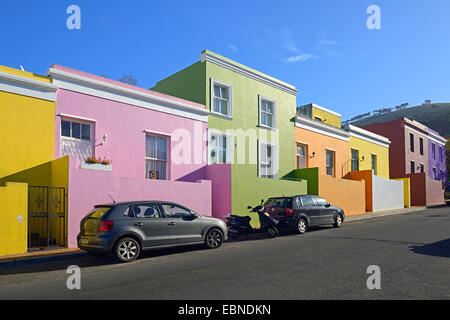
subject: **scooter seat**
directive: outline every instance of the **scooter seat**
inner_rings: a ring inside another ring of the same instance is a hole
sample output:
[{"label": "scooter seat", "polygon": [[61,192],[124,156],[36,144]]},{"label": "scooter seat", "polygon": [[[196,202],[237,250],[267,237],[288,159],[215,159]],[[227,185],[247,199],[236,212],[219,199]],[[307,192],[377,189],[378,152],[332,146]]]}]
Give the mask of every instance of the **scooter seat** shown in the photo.
[{"label": "scooter seat", "polygon": [[241,221],[244,222],[250,222],[251,218],[248,216],[243,216],[231,215],[229,216],[235,220]]}]

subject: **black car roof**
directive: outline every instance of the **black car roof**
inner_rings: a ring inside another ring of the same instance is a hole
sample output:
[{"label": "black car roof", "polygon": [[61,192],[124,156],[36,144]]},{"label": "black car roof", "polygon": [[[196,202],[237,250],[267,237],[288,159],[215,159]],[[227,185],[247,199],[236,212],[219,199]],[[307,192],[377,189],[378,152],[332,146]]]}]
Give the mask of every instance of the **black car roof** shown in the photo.
[{"label": "black car roof", "polygon": [[292,196],[286,196],[272,197],[268,198],[271,199],[283,199],[287,198],[302,197],[308,196],[315,197],[319,197],[316,195],[296,195]]}]

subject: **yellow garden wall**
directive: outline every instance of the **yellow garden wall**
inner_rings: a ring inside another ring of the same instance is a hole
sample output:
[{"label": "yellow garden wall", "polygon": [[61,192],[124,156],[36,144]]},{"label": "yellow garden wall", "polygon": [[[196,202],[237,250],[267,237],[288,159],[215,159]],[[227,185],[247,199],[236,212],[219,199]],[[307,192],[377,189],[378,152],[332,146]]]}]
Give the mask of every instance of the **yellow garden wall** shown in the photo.
[{"label": "yellow garden wall", "polygon": [[13,183],[9,182],[4,186],[0,186],[0,256],[19,254],[27,252],[27,227],[28,223],[27,219],[28,215],[28,209],[27,205],[28,197],[28,188],[26,183]]},{"label": "yellow garden wall", "polygon": [[404,204],[405,208],[406,208],[411,206],[411,202],[410,185],[410,178],[399,178],[395,179],[391,179],[394,180],[403,181],[404,183]]}]

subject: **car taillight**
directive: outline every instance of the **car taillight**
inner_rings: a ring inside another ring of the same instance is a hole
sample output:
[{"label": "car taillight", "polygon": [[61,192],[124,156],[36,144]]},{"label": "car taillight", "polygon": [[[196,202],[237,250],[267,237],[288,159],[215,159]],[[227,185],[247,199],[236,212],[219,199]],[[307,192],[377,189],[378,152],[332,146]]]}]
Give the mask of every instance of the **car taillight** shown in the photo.
[{"label": "car taillight", "polygon": [[113,226],[113,221],[101,221],[98,227],[98,231],[103,231],[110,232]]},{"label": "car taillight", "polygon": [[293,215],[294,214],[294,210],[291,208],[287,208],[286,211],[286,215]]}]

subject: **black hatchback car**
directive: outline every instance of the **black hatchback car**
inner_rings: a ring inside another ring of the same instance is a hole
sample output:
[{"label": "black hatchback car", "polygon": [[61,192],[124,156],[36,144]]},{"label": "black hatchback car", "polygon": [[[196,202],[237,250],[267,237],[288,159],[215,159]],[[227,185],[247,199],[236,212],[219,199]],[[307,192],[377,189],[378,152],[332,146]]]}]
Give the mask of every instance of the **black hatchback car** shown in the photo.
[{"label": "black hatchback car", "polygon": [[272,217],[279,221],[279,228],[281,229],[285,228],[292,229],[301,234],[305,233],[309,227],[323,225],[333,225],[338,228],[342,226],[345,216],[343,209],[332,205],[326,200],[314,195],[299,195],[301,196],[283,197],[277,197],[269,198],[264,204],[265,211]]}]

